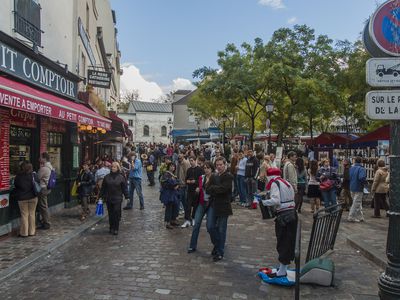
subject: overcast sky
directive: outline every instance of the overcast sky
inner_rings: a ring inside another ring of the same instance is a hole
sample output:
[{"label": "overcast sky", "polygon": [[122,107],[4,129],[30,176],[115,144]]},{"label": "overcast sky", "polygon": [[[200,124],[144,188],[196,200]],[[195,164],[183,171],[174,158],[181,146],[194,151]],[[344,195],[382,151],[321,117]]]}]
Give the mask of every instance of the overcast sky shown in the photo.
[{"label": "overcast sky", "polygon": [[118,36],[124,67],[121,89],[138,89],[142,100],[149,101],[172,90],[195,88],[191,85],[193,71],[203,66],[216,67],[217,52],[224,49],[227,43],[234,43],[239,45],[243,42],[252,42],[257,36],[267,42],[274,31],[282,27],[291,27],[295,24],[305,24],[315,29],[317,34],[325,34],[335,40],[347,40],[354,41],[359,38],[365,21],[384,0],[240,0],[111,0],[111,4],[117,15]]}]

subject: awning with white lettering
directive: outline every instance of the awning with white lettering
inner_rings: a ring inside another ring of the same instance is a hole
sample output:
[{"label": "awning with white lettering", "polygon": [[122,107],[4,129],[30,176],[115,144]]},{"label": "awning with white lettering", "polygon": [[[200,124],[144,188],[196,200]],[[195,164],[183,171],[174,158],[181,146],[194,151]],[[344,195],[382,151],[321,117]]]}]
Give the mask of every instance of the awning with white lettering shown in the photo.
[{"label": "awning with white lettering", "polygon": [[49,117],[64,120],[70,122],[81,124],[90,125],[94,127],[110,130],[111,128],[111,121],[91,110],[85,106],[53,95],[45,92],[40,91],[21,83],[0,76],[0,106],[3,106]]}]

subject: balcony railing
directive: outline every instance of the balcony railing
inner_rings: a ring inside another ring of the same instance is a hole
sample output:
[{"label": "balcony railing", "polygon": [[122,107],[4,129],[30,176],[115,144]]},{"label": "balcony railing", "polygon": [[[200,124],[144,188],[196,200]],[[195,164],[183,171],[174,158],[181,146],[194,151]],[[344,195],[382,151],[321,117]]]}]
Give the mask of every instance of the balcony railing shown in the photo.
[{"label": "balcony railing", "polygon": [[41,6],[31,0],[14,0],[14,30],[18,33],[32,42],[36,46],[41,47],[41,37],[40,20],[41,22],[40,14]]}]

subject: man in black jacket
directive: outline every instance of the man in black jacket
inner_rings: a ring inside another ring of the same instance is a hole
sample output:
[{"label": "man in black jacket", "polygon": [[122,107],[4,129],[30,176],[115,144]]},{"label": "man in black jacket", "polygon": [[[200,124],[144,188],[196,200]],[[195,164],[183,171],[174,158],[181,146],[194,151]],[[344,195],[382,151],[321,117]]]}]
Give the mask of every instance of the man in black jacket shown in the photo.
[{"label": "man in black jacket", "polygon": [[210,224],[209,232],[211,240],[214,246],[212,253],[214,262],[222,259],[224,255],[228,216],[232,215],[231,198],[233,178],[232,174],[227,170],[226,161],[224,157],[218,157],[215,162],[217,173],[212,175],[210,179],[210,183],[206,189],[207,194],[209,194],[211,199],[207,217],[210,218]]},{"label": "man in black jacket", "polygon": [[190,167],[186,173],[187,195],[187,204],[185,208],[185,220],[189,221],[190,225],[194,226],[194,218],[195,210],[198,204],[198,193],[196,193],[196,189],[198,186],[199,177],[205,173],[197,164],[196,157],[192,156],[189,159]]},{"label": "man in black jacket", "polygon": [[246,206],[250,208],[253,201],[254,195],[257,191],[257,178],[256,180],[257,173],[259,166],[259,162],[255,155],[254,156],[253,150],[249,149],[247,152],[247,160],[245,170],[245,179],[247,186],[247,202]]}]

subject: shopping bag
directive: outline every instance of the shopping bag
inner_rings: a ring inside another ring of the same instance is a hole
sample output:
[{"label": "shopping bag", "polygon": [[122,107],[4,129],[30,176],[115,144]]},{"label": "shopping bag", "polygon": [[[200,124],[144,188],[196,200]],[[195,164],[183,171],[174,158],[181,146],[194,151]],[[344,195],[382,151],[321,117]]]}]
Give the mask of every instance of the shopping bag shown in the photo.
[{"label": "shopping bag", "polygon": [[96,216],[103,216],[104,214],[104,210],[103,203],[102,199],[99,199],[96,206]]},{"label": "shopping bag", "polygon": [[78,196],[78,190],[77,192],[78,188],[78,185],[76,181],[75,180],[71,189],[71,196],[74,197]]}]

